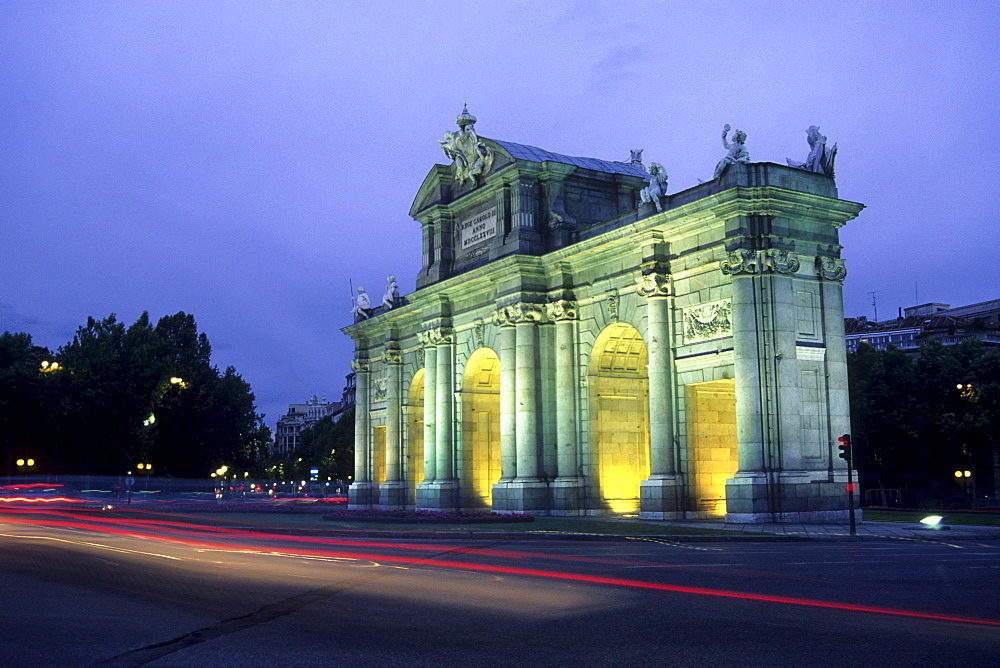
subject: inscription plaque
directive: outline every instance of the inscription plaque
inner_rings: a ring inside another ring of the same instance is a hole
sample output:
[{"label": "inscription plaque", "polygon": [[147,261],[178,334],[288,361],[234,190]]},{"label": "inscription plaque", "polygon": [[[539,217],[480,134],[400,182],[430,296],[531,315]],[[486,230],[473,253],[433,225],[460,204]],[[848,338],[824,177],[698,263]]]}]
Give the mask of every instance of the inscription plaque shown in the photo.
[{"label": "inscription plaque", "polygon": [[460,220],[458,224],[461,244],[463,250],[496,236],[497,230],[497,207],[495,206],[485,211],[466,219]]}]

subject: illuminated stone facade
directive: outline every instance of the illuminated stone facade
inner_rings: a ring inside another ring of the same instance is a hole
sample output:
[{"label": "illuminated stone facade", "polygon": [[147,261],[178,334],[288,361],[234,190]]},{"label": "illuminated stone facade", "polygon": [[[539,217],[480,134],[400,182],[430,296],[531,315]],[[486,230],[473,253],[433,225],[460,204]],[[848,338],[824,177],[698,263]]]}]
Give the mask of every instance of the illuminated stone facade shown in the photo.
[{"label": "illuminated stone facade", "polygon": [[[355,483],[350,488],[351,507],[469,509],[561,515],[637,512],[647,519],[724,516],[731,521],[826,521],[847,518],[846,464],[836,456],[836,437],[849,431],[839,228],[863,207],[840,199],[831,176],[769,163],[731,164],[717,179],[645,204],[639,196],[649,177],[640,163],[576,158],[474,135],[474,119],[466,113],[445,149],[457,164],[433,166],[409,212],[422,226],[423,264],[415,291],[394,308],[380,309],[343,330],[354,340],[357,390]],[[490,159],[461,171],[476,154]],[[456,146],[475,147],[476,153],[463,158]]]}]

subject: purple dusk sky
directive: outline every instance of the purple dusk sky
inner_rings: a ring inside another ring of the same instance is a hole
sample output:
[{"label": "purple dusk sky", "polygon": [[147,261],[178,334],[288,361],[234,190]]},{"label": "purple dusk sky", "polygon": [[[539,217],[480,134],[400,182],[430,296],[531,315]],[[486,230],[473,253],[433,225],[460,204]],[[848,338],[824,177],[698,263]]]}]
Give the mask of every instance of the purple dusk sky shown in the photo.
[{"label": "purple dusk sky", "polygon": [[644,161],[665,164],[671,194],[709,179],[723,151],[720,135],[725,122],[746,131],[752,161],[803,160],[808,152],[804,130],[813,123],[838,145],[837,181],[841,197],[868,205],[843,231],[846,314],[873,316],[870,291],[877,291],[880,318],[918,301],[959,305],[1000,298],[996,253],[1000,245],[999,68],[1000,3],[985,2],[568,2],[242,2],[129,1],[117,2],[10,2],[3,4],[0,59],[0,330],[30,332],[36,343],[53,349],[68,342],[89,315],[133,322],[144,309],[155,319],[181,310],[191,313],[214,346],[214,363],[234,366],[250,382],[271,426],[288,406],[316,394],[339,399],[353,346],[339,330],[350,322],[349,278],[379,301],[388,273],[396,276],[403,294],[412,291],[420,262],[420,227],[406,214],[430,166],[448,162],[437,143],[467,102],[481,135],[577,156],[627,161],[630,148],[645,148]]}]

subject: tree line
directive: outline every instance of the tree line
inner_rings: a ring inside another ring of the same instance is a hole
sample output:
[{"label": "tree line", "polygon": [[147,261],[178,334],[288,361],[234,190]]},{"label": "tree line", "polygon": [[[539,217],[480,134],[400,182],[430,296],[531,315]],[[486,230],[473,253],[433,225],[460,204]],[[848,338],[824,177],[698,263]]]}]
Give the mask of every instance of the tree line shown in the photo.
[{"label": "tree line", "polygon": [[995,470],[1000,459],[1000,350],[986,350],[979,341],[968,341],[952,346],[945,346],[933,339],[922,345],[918,358],[892,347],[882,351],[863,343],[848,359],[854,462],[864,489],[904,489],[902,505],[914,505],[922,499],[957,506],[977,501],[996,504]]},{"label": "tree line", "polygon": [[129,472],[202,479],[221,465],[259,475],[263,470],[271,434],[257,410],[251,386],[230,366],[221,371],[211,363],[211,346],[205,333],[199,333],[192,315],[182,312],[160,318],[154,326],[146,312],[128,327],[113,314],[102,320],[88,319],[69,342],[54,352],[33,344],[30,334],[4,332],[0,337],[0,426],[5,452],[5,473],[79,473],[120,475]]}]

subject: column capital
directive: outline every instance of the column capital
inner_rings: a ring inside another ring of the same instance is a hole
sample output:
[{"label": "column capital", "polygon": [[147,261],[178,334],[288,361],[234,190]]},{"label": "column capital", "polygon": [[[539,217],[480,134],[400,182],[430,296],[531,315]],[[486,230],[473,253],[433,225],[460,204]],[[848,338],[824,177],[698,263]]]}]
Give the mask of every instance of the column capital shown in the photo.
[{"label": "column capital", "polygon": [[577,319],[576,302],[567,300],[556,300],[546,304],[546,312],[549,319],[556,322],[563,321],[568,321]]},{"label": "column capital", "polygon": [[521,302],[519,303],[499,308],[494,315],[494,324],[500,327],[504,327],[513,326],[519,324],[534,324],[543,320],[544,315],[540,305]]},{"label": "column capital", "polygon": [[740,249],[727,253],[726,259],[720,261],[720,268],[723,273],[728,275],[749,274],[762,274],[766,272],[772,272],[786,274],[792,274],[798,271],[800,262],[796,254],[786,250],[772,248],[764,250],[753,251],[748,249]]},{"label": "column capital", "polygon": [[370,364],[368,358],[360,358],[351,360],[351,368],[353,372],[358,373],[368,373],[370,370]]},{"label": "column capital", "polygon": [[818,256],[816,259],[816,268],[818,277],[825,280],[841,282],[846,278],[847,272],[844,260],[835,258]]},{"label": "column capital", "polygon": [[647,298],[658,297],[665,297],[670,296],[671,292],[670,287],[670,278],[668,274],[664,273],[650,273],[636,278],[636,289],[638,294]]},{"label": "column capital", "polygon": [[454,341],[454,329],[450,327],[437,327],[417,333],[418,340],[422,346],[427,347],[453,343]]},{"label": "column capital", "polygon": [[397,365],[402,363],[402,356],[400,350],[393,348],[387,348],[383,353],[380,358],[383,363],[387,365]]}]

